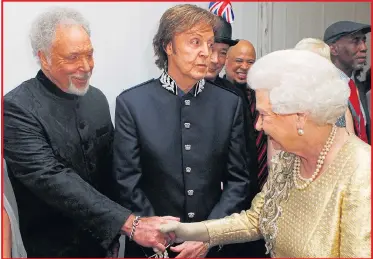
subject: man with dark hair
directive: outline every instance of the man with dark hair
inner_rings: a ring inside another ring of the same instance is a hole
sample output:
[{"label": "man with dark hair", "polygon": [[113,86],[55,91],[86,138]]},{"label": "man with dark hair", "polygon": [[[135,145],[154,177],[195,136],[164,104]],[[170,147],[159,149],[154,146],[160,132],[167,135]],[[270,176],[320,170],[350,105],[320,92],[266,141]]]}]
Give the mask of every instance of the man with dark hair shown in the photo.
[{"label": "man with dark hair", "polygon": [[245,132],[245,137],[248,153],[248,163],[251,174],[251,192],[248,198],[248,204],[250,204],[252,199],[259,190],[257,180],[255,176],[258,171],[254,131],[254,123],[249,108],[246,92],[236,87],[226,79],[219,76],[226,62],[227,53],[229,48],[237,44],[239,40],[232,40],[232,29],[231,24],[221,17],[217,17],[217,21],[214,30],[214,43],[212,47],[212,51],[208,71],[205,77],[208,80],[223,88],[233,91],[242,98],[244,109],[243,108],[245,124],[244,130]]},{"label": "man with dark hair", "polygon": [[339,21],[331,25],[325,30],[324,37],[324,41],[330,46],[331,60],[340,71],[341,78],[344,79],[349,86],[351,91],[349,102],[349,108],[353,118],[355,131],[356,135],[364,141],[370,143],[369,139],[370,137],[370,120],[365,99],[360,96],[359,95],[357,87],[353,78],[355,72],[362,69],[366,63],[367,53],[366,34],[371,32],[371,26],[367,24],[358,23],[350,21]]},{"label": "man with dark hair", "polygon": [[[114,145],[114,174],[117,181],[118,202],[132,209],[136,214],[141,216],[168,215],[179,217],[184,223],[224,217],[231,213],[240,211],[248,207],[247,198],[250,192],[250,176],[247,164],[247,154],[245,142],[242,100],[236,93],[222,88],[204,80],[210,60],[214,37],[215,16],[206,10],[193,5],[185,4],[170,8],[162,16],[158,30],[153,41],[157,66],[163,70],[161,76],[126,90],[117,97],[116,103]],[[169,255],[185,258],[204,257],[209,249],[208,245],[200,242],[185,242],[171,248]],[[152,252],[129,241],[126,245],[126,257],[142,257],[150,256]],[[224,182],[224,190],[221,189],[221,182]]]}]

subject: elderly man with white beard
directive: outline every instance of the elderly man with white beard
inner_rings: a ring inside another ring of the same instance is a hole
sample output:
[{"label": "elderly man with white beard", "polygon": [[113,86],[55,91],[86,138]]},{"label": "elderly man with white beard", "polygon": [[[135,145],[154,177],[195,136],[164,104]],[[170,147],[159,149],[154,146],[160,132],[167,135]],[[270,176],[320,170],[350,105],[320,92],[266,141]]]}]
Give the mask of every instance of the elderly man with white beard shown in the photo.
[{"label": "elderly man with white beard", "polygon": [[74,10],[65,8],[57,8],[41,14],[32,25],[30,37],[32,47],[41,67],[35,78],[27,80],[10,92],[4,98],[4,153],[18,205],[20,229],[28,257],[97,257],[114,256],[107,251],[115,251],[116,238],[121,234],[127,235],[138,244],[164,251],[164,244],[173,238],[158,232],[159,224],[169,217],[143,217],[140,222],[131,211],[111,200],[109,190],[113,187],[110,182],[111,172],[113,129],[107,99],[101,91],[89,84],[94,64],[89,25],[82,15]]}]

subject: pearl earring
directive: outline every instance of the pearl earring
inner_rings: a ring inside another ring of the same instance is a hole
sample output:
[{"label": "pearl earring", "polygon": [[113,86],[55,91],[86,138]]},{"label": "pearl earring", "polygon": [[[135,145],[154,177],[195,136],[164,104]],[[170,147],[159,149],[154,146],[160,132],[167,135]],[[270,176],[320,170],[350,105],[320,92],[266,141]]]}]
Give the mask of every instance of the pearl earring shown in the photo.
[{"label": "pearl earring", "polygon": [[302,129],[298,129],[298,134],[299,136],[303,136],[304,134],[304,130]]}]

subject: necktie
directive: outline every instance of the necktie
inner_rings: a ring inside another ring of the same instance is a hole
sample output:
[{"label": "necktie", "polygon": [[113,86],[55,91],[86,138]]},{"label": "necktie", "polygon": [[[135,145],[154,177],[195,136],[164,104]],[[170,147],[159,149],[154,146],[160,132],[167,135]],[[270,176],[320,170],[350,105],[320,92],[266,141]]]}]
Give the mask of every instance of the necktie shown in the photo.
[{"label": "necktie", "polygon": [[359,98],[357,92],[357,88],[353,80],[351,79],[350,79],[348,85],[349,83],[350,91],[351,91],[349,99],[356,113],[356,116],[353,115],[354,125],[354,127],[356,131],[357,136],[365,142],[368,143],[368,141],[364,117],[361,110]]},{"label": "necktie", "polygon": [[[258,159],[258,166],[259,170],[258,177],[258,182],[261,189],[267,179],[268,174],[267,155],[267,138],[264,133],[263,131],[256,131],[257,135],[256,140],[256,144]],[[254,119],[254,128],[256,124],[259,117],[259,113],[255,110],[256,103],[255,98],[255,93],[252,89],[248,89],[248,95],[250,110],[251,114]]]}]

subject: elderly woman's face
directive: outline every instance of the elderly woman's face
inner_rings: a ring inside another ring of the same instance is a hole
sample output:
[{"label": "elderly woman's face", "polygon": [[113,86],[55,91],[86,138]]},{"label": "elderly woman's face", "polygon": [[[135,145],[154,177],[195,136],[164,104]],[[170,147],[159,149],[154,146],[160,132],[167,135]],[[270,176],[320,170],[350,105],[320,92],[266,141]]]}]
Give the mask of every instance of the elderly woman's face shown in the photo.
[{"label": "elderly woman's face", "polygon": [[296,115],[281,115],[275,114],[272,110],[272,106],[270,102],[268,90],[256,90],[256,108],[259,113],[259,117],[255,126],[258,131],[263,130],[272,142],[274,149],[279,150],[290,151],[297,136],[296,121]]}]

